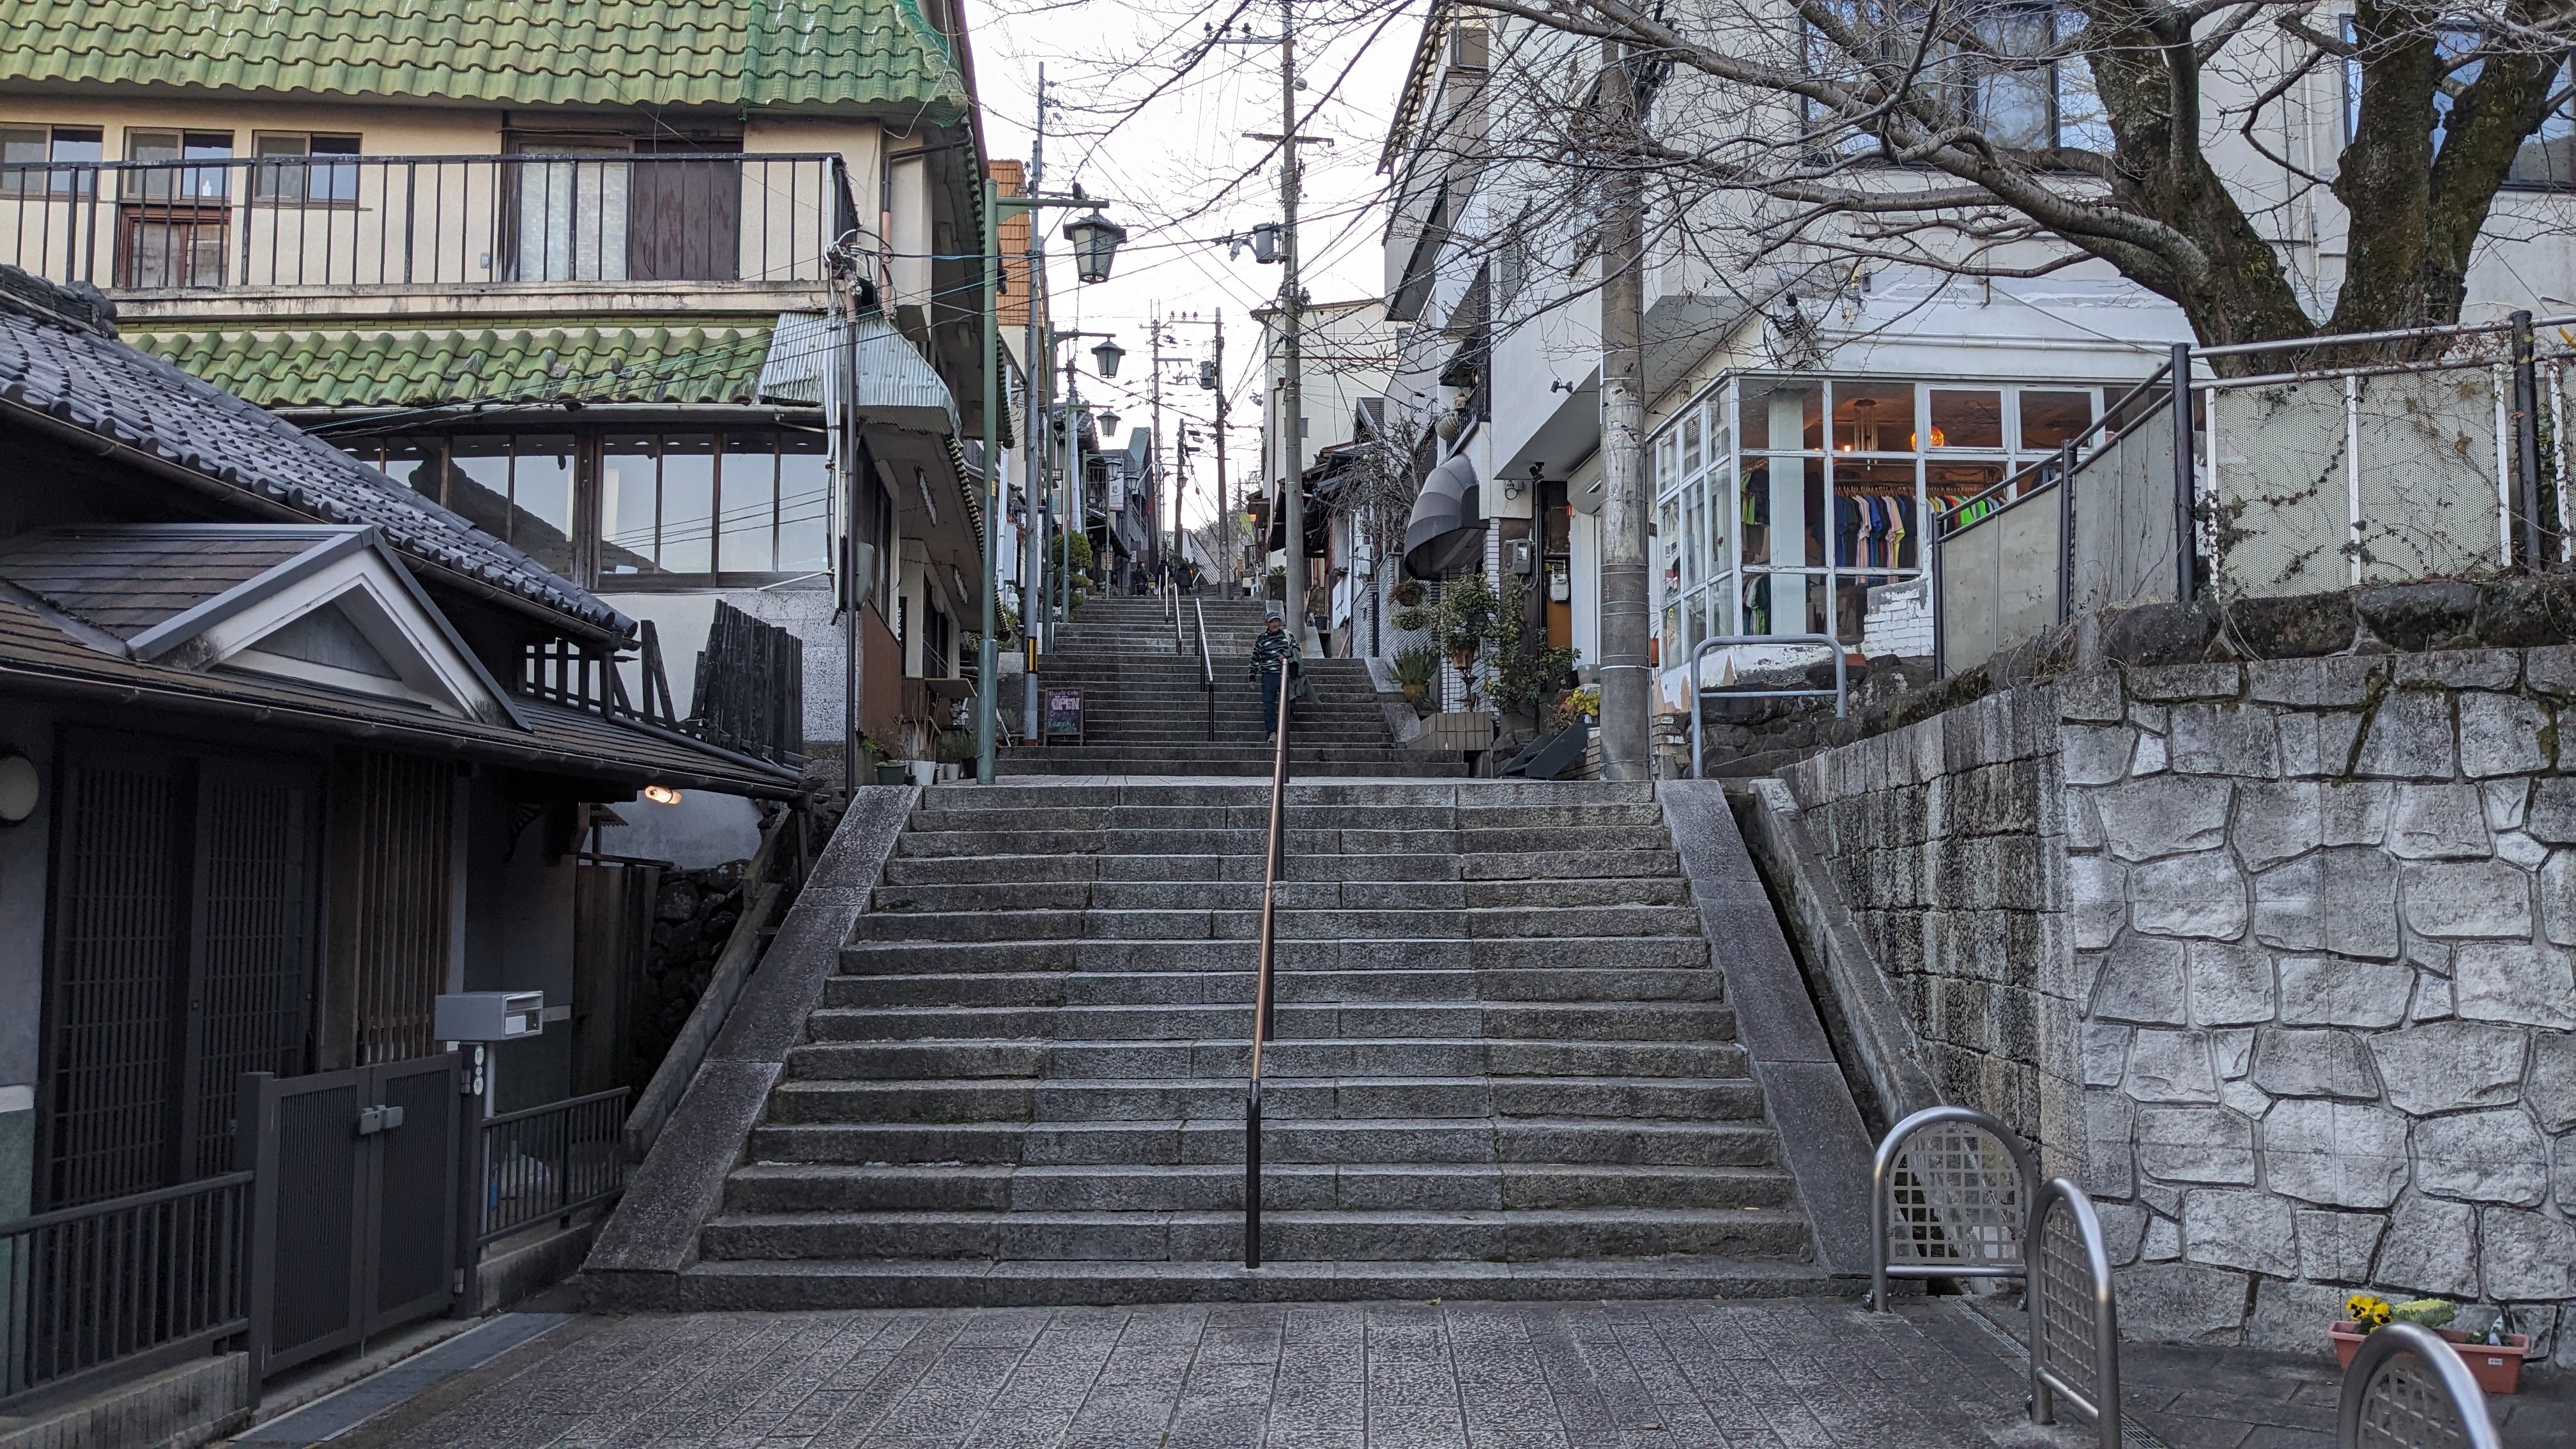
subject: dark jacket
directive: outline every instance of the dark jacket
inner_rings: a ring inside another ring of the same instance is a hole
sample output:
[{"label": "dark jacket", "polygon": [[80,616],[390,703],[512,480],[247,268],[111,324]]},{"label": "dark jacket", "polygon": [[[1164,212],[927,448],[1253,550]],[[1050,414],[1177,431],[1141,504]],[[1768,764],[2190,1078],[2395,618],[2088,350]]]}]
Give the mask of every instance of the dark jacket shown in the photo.
[{"label": "dark jacket", "polygon": [[1283,660],[1292,660],[1298,657],[1298,647],[1292,636],[1284,628],[1276,631],[1265,630],[1257,637],[1252,654],[1253,668],[1263,674],[1276,674],[1280,672]]}]

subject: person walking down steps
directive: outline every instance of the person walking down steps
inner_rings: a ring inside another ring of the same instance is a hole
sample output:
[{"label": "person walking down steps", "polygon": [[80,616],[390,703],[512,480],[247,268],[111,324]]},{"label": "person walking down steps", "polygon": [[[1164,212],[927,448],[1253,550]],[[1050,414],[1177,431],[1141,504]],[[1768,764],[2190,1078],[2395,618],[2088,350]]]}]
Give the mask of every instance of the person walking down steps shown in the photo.
[{"label": "person walking down steps", "polygon": [[[1293,663],[1298,659],[1298,644],[1285,630],[1281,616],[1275,613],[1267,616],[1263,632],[1256,638],[1252,658],[1252,669],[1262,688],[1265,740],[1275,740],[1280,716],[1279,692],[1283,675],[1294,680]],[[1290,697],[1293,704],[1296,686],[1292,684]]]}]

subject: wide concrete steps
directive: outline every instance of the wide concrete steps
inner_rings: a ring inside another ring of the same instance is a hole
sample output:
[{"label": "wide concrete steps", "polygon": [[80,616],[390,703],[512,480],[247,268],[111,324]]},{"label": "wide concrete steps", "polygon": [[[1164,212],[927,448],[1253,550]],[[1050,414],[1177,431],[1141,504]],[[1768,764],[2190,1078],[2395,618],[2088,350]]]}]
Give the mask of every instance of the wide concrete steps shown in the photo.
[{"label": "wide concrete steps", "polygon": [[1244,1269],[1239,1260],[1173,1261],[887,1258],[870,1259],[705,1261],[684,1275],[672,1306],[686,1310],[816,1310],[866,1307],[1007,1306],[1198,1302],[1317,1302],[1414,1299],[1583,1301],[1647,1298],[1770,1298],[1845,1292],[1845,1286],[1811,1263],[1725,1255],[1617,1259],[1591,1257],[1523,1262],[1458,1260],[1266,1259],[1259,1269]]},{"label": "wide concrete steps", "polygon": [[[1265,1210],[1262,1227],[1264,1253],[1283,1259],[1355,1259],[1380,1261],[1499,1260],[1688,1254],[1769,1257],[1795,1252],[1805,1239],[1804,1221],[1793,1209],[1661,1208],[1645,1209],[1446,1211],[1424,1210]],[[1070,1261],[1228,1261],[1242,1256],[1243,1218],[1239,1208],[1229,1211],[911,1211],[720,1215],[706,1228],[706,1251],[728,1259],[968,1258]]]},{"label": "wide concrete steps", "polygon": [[[1083,605],[1037,664],[1041,684],[1083,691],[1084,736],[1081,745],[1006,745],[998,755],[997,773],[1015,778],[1153,774],[1243,778],[1267,776],[1275,764],[1258,687],[1248,676],[1249,655],[1264,616],[1256,602],[1230,601],[1207,612],[1209,659],[1203,664],[1198,651],[1198,618],[1186,600],[1181,610],[1186,633],[1177,643],[1161,599],[1124,598]],[[1290,730],[1291,766],[1295,775],[1397,779],[1453,779],[1467,774],[1463,755],[1398,747],[1364,662],[1318,658],[1303,664],[1312,697],[1298,703]]]},{"label": "wide concrete steps", "polygon": [[829,1307],[1263,1298],[1652,1296],[1835,1291],[1810,1262],[1809,1231],[1658,808],[1638,786],[1394,782],[1292,786],[1284,815],[1287,874],[1273,900],[1273,1011],[1262,1063],[1262,1270],[1243,1270],[1247,1093],[1269,804],[1266,784],[937,787],[925,792],[785,1064],[680,1287],[682,1306]]}]

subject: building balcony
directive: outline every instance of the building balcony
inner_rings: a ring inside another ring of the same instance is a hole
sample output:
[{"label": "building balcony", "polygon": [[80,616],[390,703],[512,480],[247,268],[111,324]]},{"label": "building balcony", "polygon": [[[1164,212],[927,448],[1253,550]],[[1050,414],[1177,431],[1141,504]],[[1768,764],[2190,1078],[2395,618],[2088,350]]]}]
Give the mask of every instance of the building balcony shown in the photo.
[{"label": "building balcony", "polygon": [[211,303],[249,314],[401,308],[402,295],[484,293],[517,310],[552,310],[542,299],[557,295],[612,309],[668,307],[676,294],[809,292],[822,285],[835,247],[875,248],[859,225],[841,158],[827,154],[616,155],[352,156],[189,159],[181,162],[37,163],[0,167],[0,259],[53,281],[95,284],[142,316],[202,311]]}]

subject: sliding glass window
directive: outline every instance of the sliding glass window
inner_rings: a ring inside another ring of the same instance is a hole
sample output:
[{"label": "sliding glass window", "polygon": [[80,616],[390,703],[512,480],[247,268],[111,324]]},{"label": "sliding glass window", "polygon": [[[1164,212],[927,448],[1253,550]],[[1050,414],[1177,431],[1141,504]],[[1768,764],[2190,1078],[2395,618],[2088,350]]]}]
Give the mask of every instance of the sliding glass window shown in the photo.
[{"label": "sliding glass window", "polygon": [[1699,642],[1714,635],[1827,633],[1851,646],[1864,645],[1872,590],[1921,576],[1931,512],[1960,506],[2025,463],[2042,460],[2089,425],[2100,403],[2098,388],[1739,374],[1723,379],[1665,420],[1648,440],[1656,494],[1659,659],[1667,667],[1682,665]]}]

